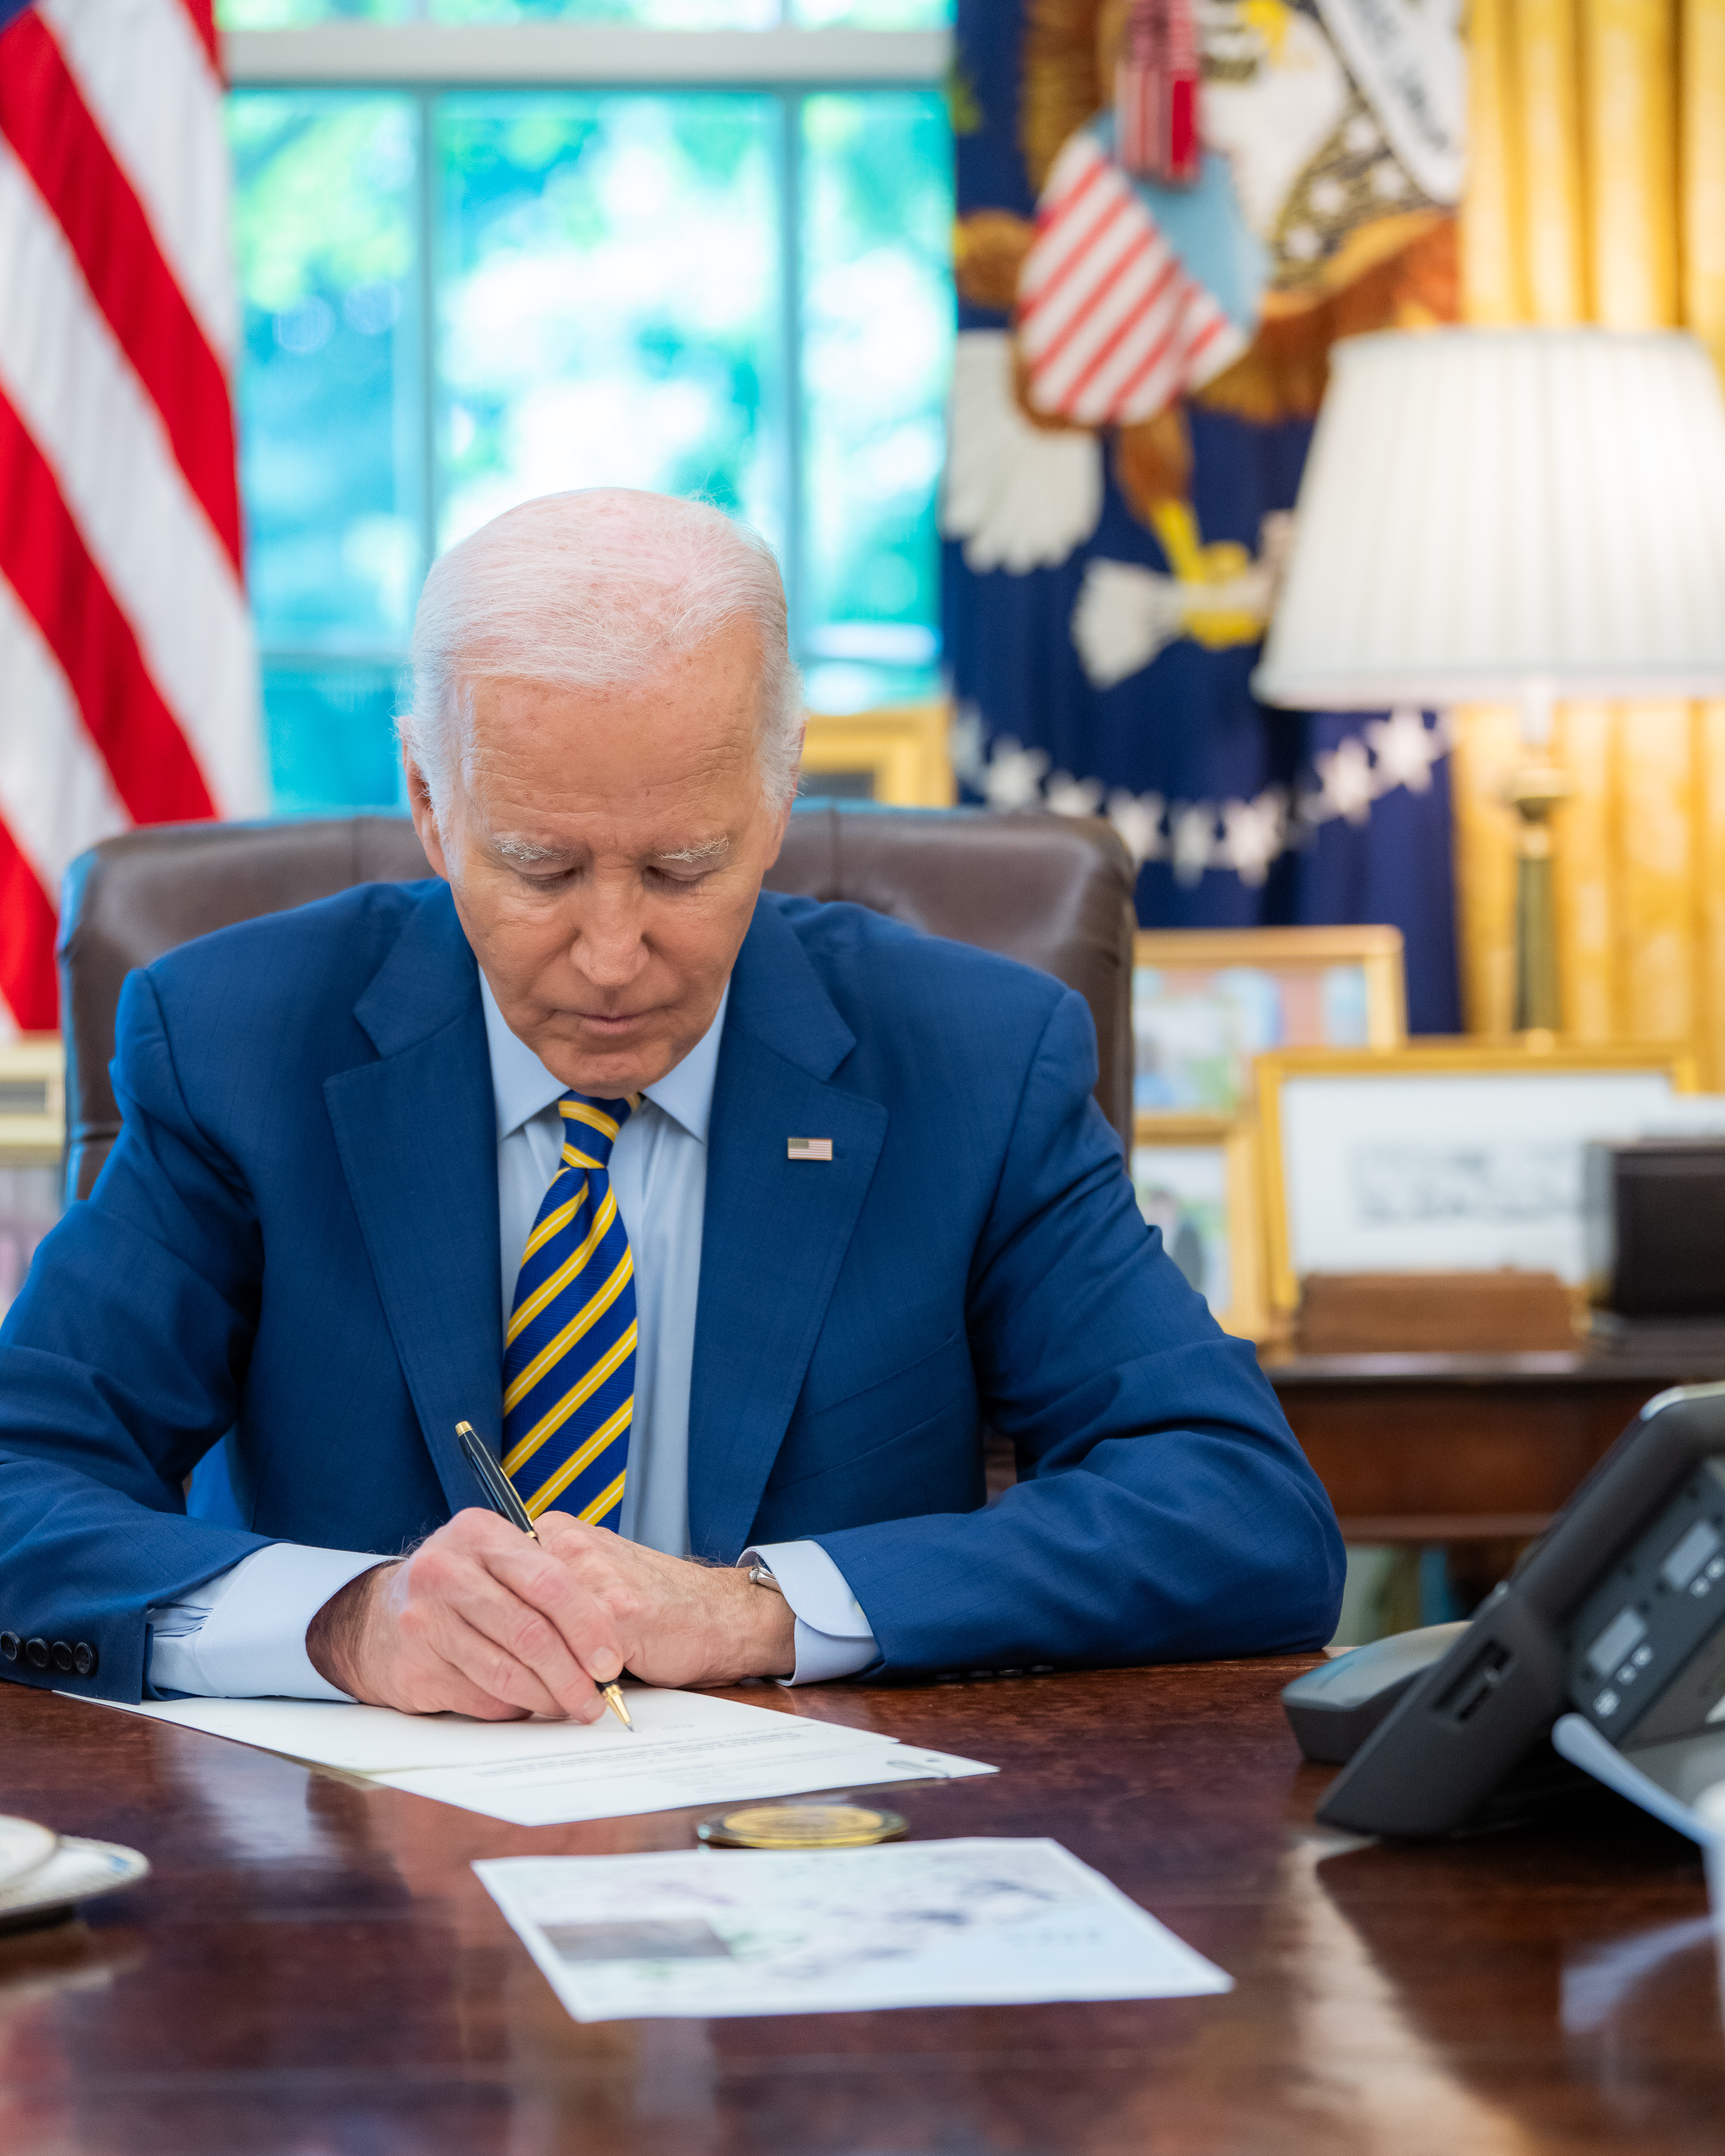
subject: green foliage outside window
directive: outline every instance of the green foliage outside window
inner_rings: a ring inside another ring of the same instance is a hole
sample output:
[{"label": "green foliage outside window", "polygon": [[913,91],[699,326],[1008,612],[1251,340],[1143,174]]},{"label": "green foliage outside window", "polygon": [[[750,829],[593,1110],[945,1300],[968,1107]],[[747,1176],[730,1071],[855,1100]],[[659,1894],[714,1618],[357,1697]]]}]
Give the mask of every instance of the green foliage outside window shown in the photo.
[{"label": "green foliage outside window", "polygon": [[[949,135],[935,90],[729,89],[529,91],[240,88],[229,97],[235,229],[244,306],[239,392],[249,583],[258,624],[277,808],[288,812],[398,803],[392,732],[414,603],[430,557],[514,501],[562,487],[617,483],[705,496],[762,530],[784,563],[796,640],[817,709],[929,692],[938,647],[935,496],[951,336]],[[325,19],[340,10],[301,0],[230,0],[230,28]]]}]

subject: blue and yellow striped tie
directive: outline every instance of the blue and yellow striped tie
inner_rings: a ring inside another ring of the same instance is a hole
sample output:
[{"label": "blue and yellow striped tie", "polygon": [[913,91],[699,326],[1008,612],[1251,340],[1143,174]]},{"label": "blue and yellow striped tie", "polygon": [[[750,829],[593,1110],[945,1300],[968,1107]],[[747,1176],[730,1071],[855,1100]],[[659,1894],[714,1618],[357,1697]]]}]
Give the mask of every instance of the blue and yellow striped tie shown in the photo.
[{"label": "blue and yellow striped tie", "polygon": [[562,1122],[562,1163],[547,1190],[523,1255],[505,1342],[503,1466],[531,1517],[555,1507],[591,1523],[615,1528],[624,1490],[634,1400],[637,1323],[632,1254],[608,1172],[612,1147],[634,1103],[629,1100],[594,1101],[571,1091],[557,1103]]}]

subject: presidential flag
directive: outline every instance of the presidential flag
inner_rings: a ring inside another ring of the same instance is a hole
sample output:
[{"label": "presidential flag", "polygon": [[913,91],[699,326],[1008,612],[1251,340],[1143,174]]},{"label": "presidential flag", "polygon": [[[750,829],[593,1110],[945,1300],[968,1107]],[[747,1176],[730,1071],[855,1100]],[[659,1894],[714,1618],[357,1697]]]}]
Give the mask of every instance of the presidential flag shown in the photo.
[{"label": "presidential flag", "polygon": [[1301,4],[1189,6],[1183,0],[957,0],[952,103],[957,152],[958,331],[942,498],[944,649],[959,712],[954,758],[967,797],[999,808],[1109,816],[1138,865],[1137,912],[1145,927],[1203,928],[1384,921],[1403,930],[1412,1029],[1446,1033],[1460,1027],[1445,727],[1432,712],[1279,712],[1258,705],[1250,685],[1291,537],[1291,516],[1333,341],[1354,332],[1453,320],[1464,88],[1455,11],[1408,0],[1301,0]]},{"label": "presidential flag", "polygon": [[139,824],[258,813],[265,804],[254,650],[244,595],[232,378],[238,316],[228,223],[228,171],[212,0],[0,0],[0,1029],[49,1029],[58,1022],[54,951],[59,880],[70,860],[95,842]]}]

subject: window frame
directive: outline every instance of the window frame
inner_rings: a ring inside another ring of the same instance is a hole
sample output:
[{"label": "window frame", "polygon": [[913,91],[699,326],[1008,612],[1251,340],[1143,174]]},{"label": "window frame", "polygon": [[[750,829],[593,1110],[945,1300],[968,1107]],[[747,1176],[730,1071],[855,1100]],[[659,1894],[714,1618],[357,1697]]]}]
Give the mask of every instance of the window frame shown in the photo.
[{"label": "window frame", "polygon": [[[786,26],[711,31],[551,22],[455,26],[419,19],[391,23],[346,21],[295,29],[225,31],[221,45],[228,90],[366,90],[412,99],[419,142],[417,269],[423,477],[419,538],[424,563],[436,559],[441,498],[438,484],[434,174],[429,153],[436,99],[471,90],[525,93],[719,90],[773,97],[778,105],[783,213],[780,228],[780,335],[786,356],[783,569],[792,652],[804,664],[825,657],[812,648],[804,597],[803,410],[800,359],[803,316],[801,134],[803,100],[827,92],[942,91],[952,69],[955,40],[950,29],[911,31]],[[406,665],[406,648],[353,644],[280,645],[259,637],[261,665],[306,673]]]},{"label": "window frame", "polygon": [[950,30],[906,31],[793,27],[705,31],[566,23],[446,25],[411,20],[398,23],[348,22],[295,29],[225,32],[221,46],[230,87],[293,87],[584,89],[732,87],[741,89],[911,87],[939,89],[950,72],[954,43]]}]

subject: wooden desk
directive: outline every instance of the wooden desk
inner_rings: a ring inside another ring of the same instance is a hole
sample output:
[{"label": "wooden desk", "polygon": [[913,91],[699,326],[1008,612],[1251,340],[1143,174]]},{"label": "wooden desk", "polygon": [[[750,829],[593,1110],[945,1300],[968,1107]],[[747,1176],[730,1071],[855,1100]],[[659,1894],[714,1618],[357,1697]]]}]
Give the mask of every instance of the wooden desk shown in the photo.
[{"label": "wooden desk", "polygon": [[1690,1845],[1604,1797],[1558,1830],[1405,1850],[1357,1844],[1311,1827],[1326,1771],[1301,1765],[1276,1698],[1296,1663],[1261,1662],[937,1686],[747,1695],[757,1702],[880,1727],[999,1763],[999,1777],[901,1791],[915,1835],[1055,1834],[1236,1977],[1228,1999],[580,2027],[569,2020],[467,1867],[480,1855],[687,1847],[691,1815],[528,1831],[305,1769],[249,1750],[0,1684],[0,1784],[6,1808],[143,1848],[157,1875],[133,1894],[92,1905],[87,1924],[0,1941],[0,2148],[14,2156],[970,2156],[985,2151],[1034,2156],[1533,2156],[1538,2151],[1717,2152],[1725,2105],[1725,2049],[1699,1863]]},{"label": "wooden desk", "polygon": [[1298,1439],[1329,1492],[1348,1541],[1444,1543],[1476,1538],[1523,1538],[1538,1535],[1649,1398],[1672,1385],[1725,1379],[1725,1338],[1688,1348],[1511,1354],[1368,1354],[1304,1356],[1266,1348],[1260,1358]]}]

